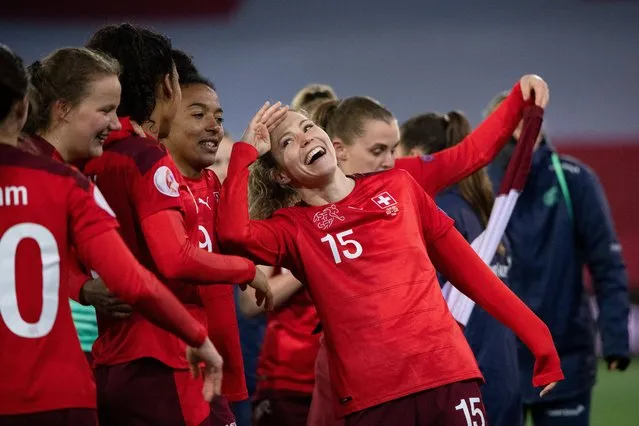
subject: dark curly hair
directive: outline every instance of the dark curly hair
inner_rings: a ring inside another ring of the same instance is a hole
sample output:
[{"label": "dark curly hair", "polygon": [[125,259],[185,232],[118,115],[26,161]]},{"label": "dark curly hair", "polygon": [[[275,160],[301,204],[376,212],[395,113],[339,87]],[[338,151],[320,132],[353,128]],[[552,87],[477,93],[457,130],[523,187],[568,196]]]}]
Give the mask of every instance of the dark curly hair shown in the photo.
[{"label": "dark curly hair", "polygon": [[202,84],[207,86],[213,90],[217,90],[216,89],[213,83],[200,74],[193,62],[192,57],[180,50],[174,49],[172,53],[173,60],[179,75],[179,85],[184,86],[191,84]]},{"label": "dark curly hair", "polygon": [[13,105],[20,100],[26,95],[28,87],[28,76],[25,68],[22,59],[17,55],[6,45],[0,44],[0,121],[4,121],[7,117]]},{"label": "dark curly hair", "polygon": [[121,101],[117,112],[119,116],[127,116],[140,123],[147,121],[155,108],[156,102],[156,89],[166,74],[172,74],[174,63],[172,57],[172,46],[170,40],[163,35],[145,28],[126,23],[107,26],[97,31],[88,42],[86,47],[102,52],[118,60],[122,69],[120,80],[122,88]]}]

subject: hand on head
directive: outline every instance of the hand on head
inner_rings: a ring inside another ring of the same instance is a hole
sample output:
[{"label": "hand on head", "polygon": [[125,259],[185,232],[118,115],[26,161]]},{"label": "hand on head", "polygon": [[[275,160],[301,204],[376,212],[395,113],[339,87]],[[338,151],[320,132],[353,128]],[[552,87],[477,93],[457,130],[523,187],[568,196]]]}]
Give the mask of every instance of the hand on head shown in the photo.
[{"label": "hand on head", "polygon": [[244,133],[241,140],[254,146],[258,150],[259,155],[263,155],[270,150],[270,133],[284,120],[289,109],[288,105],[282,105],[281,101],[272,105],[267,101],[253,118]]}]

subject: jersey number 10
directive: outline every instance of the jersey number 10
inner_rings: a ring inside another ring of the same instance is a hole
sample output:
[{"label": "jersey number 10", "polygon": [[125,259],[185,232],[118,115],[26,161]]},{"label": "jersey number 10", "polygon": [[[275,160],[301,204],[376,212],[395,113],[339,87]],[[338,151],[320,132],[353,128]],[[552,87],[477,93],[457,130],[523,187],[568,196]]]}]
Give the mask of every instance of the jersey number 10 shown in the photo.
[{"label": "jersey number 10", "polygon": [[[38,338],[46,336],[52,329],[57,315],[59,303],[60,271],[60,260],[58,246],[54,236],[48,229],[41,225],[33,223],[22,223],[11,227],[0,237],[0,293],[2,297],[0,303],[0,314],[8,329],[18,336],[28,338]],[[42,308],[39,320],[34,323],[27,322],[21,315],[18,307],[16,277],[16,255],[19,243],[26,239],[33,239],[38,245],[41,253],[42,271]]]}]

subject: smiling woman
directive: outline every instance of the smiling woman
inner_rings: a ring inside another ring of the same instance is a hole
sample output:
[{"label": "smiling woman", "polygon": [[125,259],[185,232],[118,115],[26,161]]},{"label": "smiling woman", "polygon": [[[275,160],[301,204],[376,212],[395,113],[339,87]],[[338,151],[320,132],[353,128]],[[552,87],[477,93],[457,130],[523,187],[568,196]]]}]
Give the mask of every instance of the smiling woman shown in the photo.
[{"label": "smiling woman", "polygon": [[29,92],[31,103],[31,110],[26,129],[43,151],[67,162],[73,162],[101,155],[104,143],[110,131],[121,128],[116,113],[120,99],[121,89],[118,77],[120,69],[117,61],[104,55],[85,48],[64,48],[54,52],[42,60],[34,62],[29,68],[31,80]]},{"label": "smiling woman", "polygon": [[223,111],[215,87],[212,82],[200,75],[189,57],[181,51],[173,50],[173,57],[179,76],[179,81],[182,92],[182,100],[172,126],[170,136],[162,141],[170,151],[178,168],[182,175],[192,178],[199,177],[204,169],[214,163],[218,147],[224,135],[223,120]]},{"label": "smiling woman", "polygon": [[[460,424],[460,409],[470,404],[473,415],[485,417],[478,384],[482,379],[471,350],[442,298],[434,269],[441,271],[461,290],[514,331],[531,350],[536,359],[534,386],[554,386],[553,382],[563,379],[558,356],[548,329],[492,272],[453,227],[453,221],[445,215],[407,172],[397,169],[379,173],[349,177],[338,167],[336,154],[328,135],[304,115],[266,104],[251,121],[240,143],[234,144],[228,173],[220,200],[217,232],[223,249],[231,253],[246,256],[259,263],[287,268],[305,284],[317,309],[324,330],[338,417],[345,417],[347,426],[385,423],[382,419],[394,418],[398,424],[431,423],[434,417],[445,424]],[[299,197],[300,203],[283,207],[266,220],[250,220],[247,206],[248,166],[257,160],[259,152],[270,160],[258,160],[271,184],[290,187]],[[325,153],[311,161],[319,147]],[[423,325],[417,330],[411,325],[416,323]]]}]

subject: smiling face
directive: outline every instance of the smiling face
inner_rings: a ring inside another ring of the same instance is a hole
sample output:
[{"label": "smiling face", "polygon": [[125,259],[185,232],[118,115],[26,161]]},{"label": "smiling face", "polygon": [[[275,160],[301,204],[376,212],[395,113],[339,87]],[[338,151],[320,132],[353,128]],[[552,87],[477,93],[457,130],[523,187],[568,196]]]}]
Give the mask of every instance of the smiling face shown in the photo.
[{"label": "smiling face", "polygon": [[182,87],[182,100],[180,106],[173,122],[167,144],[178,166],[187,166],[198,173],[215,162],[217,151],[224,134],[223,123],[223,112],[216,92],[205,84],[191,84]]},{"label": "smiling face", "polygon": [[66,161],[72,161],[96,157],[102,155],[104,142],[111,131],[119,129],[121,125],[116,114],[116,110],[120,101],[121,88],[117,75],[101,76],[90,83],[86,91],[87,95],[75,106],[70,109],[62,118],[66,126],[66,140],[70,142],[68,147],[69,157]]},{"label": "smiling face", "polygon": [[331,178],[337,170],[337,162],[334,147],[326,132],[305,116],[297,112],[289,111],[282,123],[275,128],[271,134],[271,152],[278,166],[278,170],[276,178],[281,184],[289,184],[294,187],[316,187]]}]

